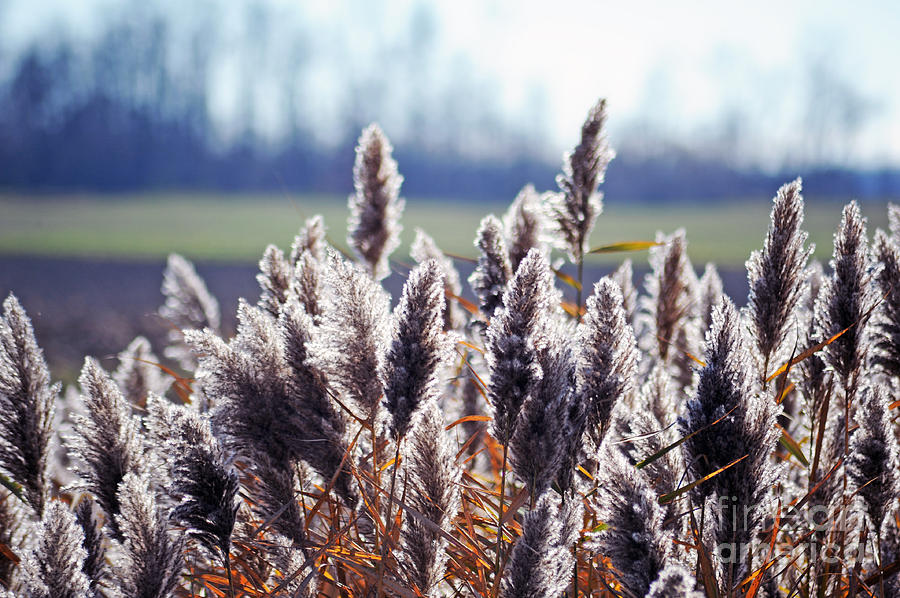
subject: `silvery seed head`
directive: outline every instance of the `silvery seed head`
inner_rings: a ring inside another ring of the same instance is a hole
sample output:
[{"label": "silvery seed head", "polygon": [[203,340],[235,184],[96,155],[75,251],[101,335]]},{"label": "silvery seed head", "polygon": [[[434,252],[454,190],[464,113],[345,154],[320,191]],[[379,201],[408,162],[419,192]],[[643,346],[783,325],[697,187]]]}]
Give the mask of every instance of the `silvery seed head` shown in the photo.
[{"label": "silvery seed head", "polygon": [[402,229],[399,220],[405,205],[399,194],[403,178],[398,172],[396,162],[392,157],[392,146],[377,124],[370,124],[361,134],[356,151],[356,159],[353,172],[355,192],[348,200],[350,212],[348,242],[372,278],[377,281],[391,274],[387,258],[399,245],[399,235]]},{"label": "silvery seed head", "polygon": [[60,501],[49,502],[36,531],[35,547],[26,557],[21,565],[24,571],[24,598],[91,598],[91,583],[82,568],[87,555],[83,546],[84,536],[72,512]]},{"label": "silvery seed head", "polygon": [[119,366],[113,374],[113,378],[116,382],[126,398],[133,405],[142,407],[146,404],[147,398],[151,393],[163,395],[171,384],[172,379],[162,371],[158,365],[160,361],[152,351],[150,343],[145,337],[140,336],[135,338],[123,352],[118,355]]},{"label": "silvery seed head", "polygon": [[455,300],[450,299],[449,295],[461,296],[462,288],[459,274],[451,259],[441,251],[432,238],[420,229],[416,229],[416,236],[411,247],[410,255],[419,265],[429,260],[436,260],[440,266],[444,277],[444,291],[448,298],[444,315],[444,330],[459,330],[465,325],[465,315]]},{"label": "silvery seed head", "polygon": [[404,437],[409,429],[412,418],[419,406],[429,400],[436,400],[439,392],[442,373],[453,355],[452,340],[443,332],[444,292],[444,278],[441,266],[436,260],[430,260],[414,269],[404,286],[403,293],[392,319],[392,339],[379,371],[384,391],[383,405],[390,417],[390,426],[393,437],[397,439]]},{"label": "silvery seed head", "polygon": [[165,297],[165,303],[159,309],[159,315],[172,325],[168,335],[170,345],[164,352],[165,356],[178,361],[182,368],[192,371],[196,366],[193,355],[184,343],[182,330],[209,328],[218,334],[221,322],[218,302],[208,290],[206,284],[197,274],[193,264],[178,254],[170,254],[164,271],[162,293]]},{"label": "silvery seed head", "polygon": [[273,317],[278,317],[281,307],[286,301],[292,277],[292,268],[283,251],[274,245],[268,245],[259,263],[259,272],[256,277],[261,290],[260,298],[257,304],[263,309],[270,313]]},{"label": "silvery seed head", "polygon": [[545,216],[541,198],[533,186],[529,184],[521,190],[503,217],[504,230],[509,252],[509,258],[512,271],[515,271],[530,249],[537,248],[546,253],[545,234]]},{"label": "silvery seed head", "polygon": [[94,359],[87,357],[79,379],[85,415],[74,415],[76,435],[71,439],[70,444],[76,463],[75,469],[80,481],[76,486],[91,492],[106,515],[114,538],[121,538],[121,533],[116,516],[120,511],[119,496],[119,485],[128,473],[143,471],[144,457],[143,442],[137,421],[132,417],[129,405],[114,382]]},{"label": "silvery seed head", "polygon": [[493,412],[490,432],[504,444],[512,437],[519,412],[528,395],[542,375],[537,359],[537,350],[547,322],[547,315],[559,305],[559,299],[547,261],[538,250],[532,249],[521,264],[503,297],[503,306],[492,320],[487,335],[485,356],[489,373],[487,397]]},{"label": "silvery seed head", "polygon": [[508,284],[513,275],[500,221],[494,215],[489,215],[482,220],[477,233],[476,244],[480,251],[477,264],[468,281],[473,291],[479,300],[481,312],[487,320],[491,320],[499,309],[503,306],[502,300]]},{"label": "silvery seed head", "polygon": [[43,512],[44,506],[49,497],[48,463],[55,402],[60,389],[59,384],[51,384],[49,371],[43,353],[37,344],[30,319],[15,296],[10,294],[3,303],[3,312],[0,318],[0,468],[14,481],[22,486],[25,499],[39,518]]},{"label": "silvery seed head", "polygon": [[320,262],[324,261],[327,244],[326,231],[322,215],[315,215],[307,220],[292,243],[290,255],[290,262],[292,266],[295,266],[304,252],[308,251],[312,258]]},{"label": "silvery seed head", "polygon": [[782,356],[784,346],[797,323],[796,310],[804,294],[805,272],[807,262],[815,246],[805,246],[808,234],[801,229],[804,215],[804,203],[801,194],[801,180],[797,179],[780,188],[774,198],[769,227],[763,249],[752,253],[747,265],[750,292],[748,300],[749,321],[755,343],[764,363],[771,363]]},{"label": "silvery seed head", "polygon": [[866,231],[866,223],[856,202],[852,202],[843,209],[841,222],[834,238],[834,254],[831,264],[833,272],[831,277],[825,281],[817,299],[815,317],[815,331],[819,341],[829,339],[840,332],[847,331],[824,348],[824,360],[835,372],[850,395],[854,392],[868,351],[868,322],[872,309],[878,300],[873,283],[878,270],[873,271],[869,266]]},{"label": "silvery seed head", "polygon": [[560,192],[548,196],[547,201],[549,216],[555,222],[558,246],[567,252],[572,262],[580,262],[589,248],[589,236],[602,209],[602,195],[597,192],[597,186],[603,182],[607,166],[615,155],[608,145],[604,129],[606,118],[606,101],[602,98],[591,109],[582,127],[580,142],[573,151],[564,157],[563,172],[556,177]]}]

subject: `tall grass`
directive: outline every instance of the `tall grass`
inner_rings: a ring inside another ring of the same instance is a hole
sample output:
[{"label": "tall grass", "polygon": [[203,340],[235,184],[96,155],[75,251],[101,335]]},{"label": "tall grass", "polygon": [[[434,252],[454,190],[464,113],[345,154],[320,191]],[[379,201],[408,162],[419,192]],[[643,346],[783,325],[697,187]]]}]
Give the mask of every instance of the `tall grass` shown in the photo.
[{"label": "tall grass", "polygon": [[[260,298],[240,303],[236,335],[223,338],[217,301],[185,259],[172,255],[164,274],[162,315],[171,325],[168,345],[155,353],[144,338],[124,349],[114,375],[87,357],[74,399],[60,399],[24,310],[12,295],[4,303],[0,336],[0,594],[33,597],[111,598],[328,596],[345,598],[394,596],[559,597],[897,596],[900,591],[900,455],[896,392],[900,379],[900,210],[891,207],[892,228],[869,245],[866,224],[854,202],[845,207],[829,269],[810,261],[799,178],[776,192],[769,227],[747,263],[750,297],[742,311],[725,295],[714,263],[697,277],[683,230],[601,250],[649,248],[652,270],[639,290],[629,261],[595,285],[582,279],[592,231],[602,207],[597,187],[613,154],[604,141],[605,103],[592,107],[577,147],[566,157],[555,193],[525,187],[503,217],[486,216],[474,238],[480,255],[468,285],[476,301],[467,300],[454,259],[418,229],[410,265],[392,261],[402,216],[401,178],[386,135],[374,124],[360,136],[345,249],[318,218],[309,219],[288,251],[269,246],[260,261]],[[381,285],[387,275],[406,278],[396,305]],[[559,272],[565,258],[576,267],[575,279]]]}]

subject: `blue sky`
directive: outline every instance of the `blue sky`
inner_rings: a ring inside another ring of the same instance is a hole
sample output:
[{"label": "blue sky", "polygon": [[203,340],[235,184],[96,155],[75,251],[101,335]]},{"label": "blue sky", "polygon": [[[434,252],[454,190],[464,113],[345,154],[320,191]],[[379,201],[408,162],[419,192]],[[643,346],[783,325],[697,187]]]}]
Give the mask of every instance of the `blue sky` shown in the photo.
[{"label": "blue sky", "polygon": [[[613,142],[652,128],[648,143],[660,137],[687,145],[696,142],[713,143],[732,134],[745,160],[764,165],[805,159],[819,151],[857,166],[900,165],[900,3],[885,1],[829,2],[788,1],[724,2],[682,0],[678,2],[559,0],[554,2],[459,0],[430,2],[343,0],[314,1],[266,0],[275,15],[273,39],[295,40],[306,32],[316,32],[308,48],[317,57],[312,74],[315,90],[303,102],[326,138],[335,118],[334,98],[349,77],[373,77],[372,51],[407,33],[416,12],[426,6],[431,70],[427,80],[437,86],[459,76],[471,77],[474,88],[481,86],[510,118],[539,118],[551,152],[570,146],[587,109],[599,95],[609,98]],[[16,48],[60,23],[79,34],[89,35],[106,9],[122,4],[110,1],[0,0],[5,48]],[[242,29],[247,0],[200,0],[190,3],[160,0],[176,22],[189,13],[215,13],[225,36]],[[225,54],[213,75],[214,95],[210,108],[219,121],[226,124],[233,118],[240,91],[236,73],[243,56]],[[258,84],[260,128],[277,132],[282,114],[272,89],[279,72],[273,68],[268,87],[264,76]],[[387,129],[403,127],[404,115],[384,110],[373,117],[386,122]],[[401,76],[387,83],[393,93],[404,84]],[[284,55],[276,42],[272,61]],[[419,101],[429,103],[427,92]]]}]

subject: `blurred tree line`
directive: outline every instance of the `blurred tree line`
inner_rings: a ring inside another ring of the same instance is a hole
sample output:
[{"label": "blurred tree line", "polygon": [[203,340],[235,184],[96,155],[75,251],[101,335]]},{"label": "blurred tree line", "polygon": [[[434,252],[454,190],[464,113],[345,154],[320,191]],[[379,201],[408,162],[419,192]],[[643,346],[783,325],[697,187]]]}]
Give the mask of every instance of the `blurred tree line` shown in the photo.
[{"label": "blurred tree line", "polygon": [[[560,161],[546,149],[540,88],[535,88],[520,114],[504,114],[490,80],[462,56],[438,57],[434,40],[438,29],[434,16],[423,2],[400,24],[376,21],[388,18],[367,2],[345,16],[351,36],[381,27],[394,28],[386,38],[337,39],[316,33],[315,24],[288,21],[270,4],[248,0],[237,13],[237,26],[221,20],[202,0],[183,10],[159,2],[129,3],[104,15],[99,30],[89,35],[60,28],[38,38],[12,55],[0,56],[8,67],[0,85],[0,187],[36,191],[74,191],[179,190],[349,192],[354,148],[360,129],[371,120],[380,120],[396,145],[395,154],[405,178],[405,195],[481,199],[511,198],[526,181],[550,189]],[[610,169],[605,189],[610,197],[649,200],[766,195],[795,173],[767,173],[723,160],[719,151],[701,151],[650,137],[642,143],[624,143]],[[896,171],[860,172],[835,168],[804,171],[807,191],[820,194],[880,196],[900,194],[900,176]],[[223,89],[232,90],[226,120],[215,112]],[[331,134],[323,137],[321,119],[328,120]],[[359,45],[364,59],[352,55],[352,46]]]}]

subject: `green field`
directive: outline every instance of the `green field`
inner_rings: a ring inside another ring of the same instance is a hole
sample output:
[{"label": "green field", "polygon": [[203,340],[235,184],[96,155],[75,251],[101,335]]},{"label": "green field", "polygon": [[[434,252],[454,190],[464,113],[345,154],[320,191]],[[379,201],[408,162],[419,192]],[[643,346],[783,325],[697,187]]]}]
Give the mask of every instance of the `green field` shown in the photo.
[{"label": "green field", "polygon": [[[174,251],[193,259],[255,261],[269,242],[286,248],[306,217],[323,214],[333,244],[346,247],[346,198],[311,196],[227,196],[170,194],[106,196],[25,196],[9,194],[0,196],[0,254],[137,258],[158,258]],[[709,260],[725,265],[741,265],[753,249],[759,247],[765,234],[770,203],[766,198],[737,202],[651,206],[608,202],[592,236],[593,246],[633,240],[652,240],[657,229],[669,232],[682,226],[687,231],[690,255],[697,266]],[[507,207],[502,203],[474,203],[408,199],[403,219],[403,244],[397,256],[405,256],[417,226],[431,234],[445,251],[474,258],[473,240],[480,218],[490,212],[500,213]],[[831,252],[833,231],[840,219],[840,204],[808,197],[806,227],[817,247],[816,256],[827,259]],[[871,229],[886,226],[886,205],[874,202],[862,205]],[[620,260],[622,256],[591,256],[592,261]],[[638,253],[635,261],[642,262],[644,253]]]}]

